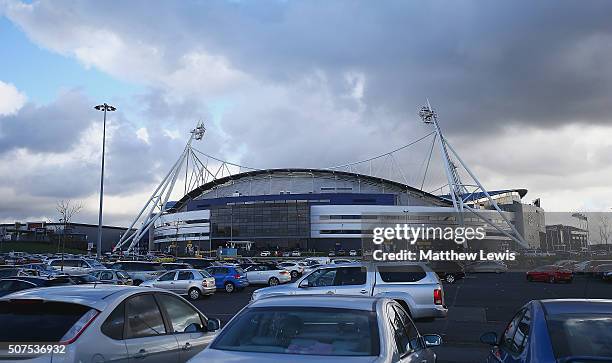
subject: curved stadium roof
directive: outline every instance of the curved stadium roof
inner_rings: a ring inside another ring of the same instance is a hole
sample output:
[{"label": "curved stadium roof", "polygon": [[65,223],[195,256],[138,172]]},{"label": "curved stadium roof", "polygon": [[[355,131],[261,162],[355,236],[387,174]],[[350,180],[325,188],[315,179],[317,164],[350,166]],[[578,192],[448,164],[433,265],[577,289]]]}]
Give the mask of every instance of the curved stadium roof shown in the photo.
[{"label": "curved stadium roof", "polygon": [[188,192],[167,211],[172,212],[179,210],[191,200],[195,199],[201,195],[220,186],[226,185],[229,182],[251,177],[264,176],[278,174],[305,173],[316,174],[319,176],[329,175],[330,176],[341,176],[347,178],[355,178],[375,183],[380,183],[391,186],[399,190],[433,200],[443,205],[448,205],[448,200],[405,184],[387,179],[383,178],[350,172],[324,169],[286,168],[279,168],[275,169],[268,169],[249,171],[228,176],[210,181]]}]

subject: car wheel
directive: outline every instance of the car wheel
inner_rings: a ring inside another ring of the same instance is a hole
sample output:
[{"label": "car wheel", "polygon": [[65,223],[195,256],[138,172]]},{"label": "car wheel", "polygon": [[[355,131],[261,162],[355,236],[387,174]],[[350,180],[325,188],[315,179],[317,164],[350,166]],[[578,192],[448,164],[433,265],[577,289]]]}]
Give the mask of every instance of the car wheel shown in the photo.
[{"label": "car wheel", "polygon": [[555,279],[554,276],[551,276],[549,279],[549,283],[555,283]]},{"label": "car wheel", "polygon": [[196,288],[191,288],[188,292],[188,296],[190,300],[197,300],[199,299],[201,295],[200,291]]},{"label": "car wheel", "polygon": [[235,287],[233,283],[229,282],[228,282],[223,286],[225,286],[225,290],[227,293],[231,293],[235,291]]},{"label": "car wheel", "polygon": [[279,284],[279,280],[275,277],[271,277],[273,278],[270,278],[268,284],[269,282],[269,286],[275,286]]},{"label": "car wheel", "polygon": [[134,280],[133,283],[134,286],[140,286],[138,285],[142,284],[143,281],[139,280]]},{"label": "car wheel", "polygon": [[298,272],[296,271],[291,271],[291,277],[293,278],[297,278],[298,276]]},{"label": "car wheel", "polygon": [[455,276],[452,274],[450,274],[445,277],[446,282],[450,283],[451,284],[455,282]]}]

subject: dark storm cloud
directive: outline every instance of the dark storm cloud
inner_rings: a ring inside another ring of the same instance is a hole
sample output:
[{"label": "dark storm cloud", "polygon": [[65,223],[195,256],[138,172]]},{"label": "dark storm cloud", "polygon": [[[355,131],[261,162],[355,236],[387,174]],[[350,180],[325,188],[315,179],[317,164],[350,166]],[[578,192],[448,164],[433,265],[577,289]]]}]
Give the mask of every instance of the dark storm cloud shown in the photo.
[{"label": "dark storm cloud", "polygon": [[25,148],[35,152],[63,152],[69,150],[79,138],[81,132],[87,128],[91,123],[93,113],[90,101],[79,91],[75,90],[63,94],[53,103],[41,106],[29,102],[14,115],[0,116],[0,153],[15,149]]},{"label": "dark storm cloud", "polygon": [[482,1],[395,1],[377,2],[335,1],[331,2],[283,1],[235,2],[221,1],[195,2],[162,2],[152,6],[148,1],[91,3],[79,1],[59,7],[46,2],[35,6],[44,9],[35,19],[42,28],[63,17],[79,18],[79,23],[114,31],[135,43],[153,45],[158,49],[162,62],[170,67],[177,65],[182,55],[197,49],[225,57],[233,66],[261,80],[286,84],[314,71],[326,72],[330,87],[341,87],[345,71],[363,72],[367,81],[364,96],[366,108],[384,108],[398,115],[414,119],[417,108],[429,97],[444,118],[448,132],[495,132],[500,125],[511,123],[549,127],[572,122],[609,123],[612,110],[612,66],[608,61],[612,55],[612,24],[609,20],[612,4],[608,1],[520,1],[497,2]]},{"label": "dark storm cloud", "polygon": [[[414,117],[416,108],[429,96],[447,121],[450,132],[493,132],[500,124],[513,123],[550,127],[572,122],[609,123],[612,109],[612,66],[608,61],[612,55],[612,4],[608,1],[550,1],[498,2],[482,1],[403,1],[373,2],[337,1],[324,3],[301,1],[228,2],[218,1],[199,3],[163,3],[154,9],[147,3],[131,3],[119,11],[110,4],[103,5],[114,15],[108,18],[93,14],[81,4],[79,14],[85,13],[101,25],[108,20],[114,29],[163,47],[166,62],[173,63],[179,55],[199,46],[213,53],[225,56],[233,66],[271,82],[287,83],[314,70],[322,70],[328,75],[331,86],[342,83],[342,73],[348,70],[363,72],[367,80],[364,101],[368,107],[385,107],[398,114]],[[125,21],[128,14],[138,21]]]}]

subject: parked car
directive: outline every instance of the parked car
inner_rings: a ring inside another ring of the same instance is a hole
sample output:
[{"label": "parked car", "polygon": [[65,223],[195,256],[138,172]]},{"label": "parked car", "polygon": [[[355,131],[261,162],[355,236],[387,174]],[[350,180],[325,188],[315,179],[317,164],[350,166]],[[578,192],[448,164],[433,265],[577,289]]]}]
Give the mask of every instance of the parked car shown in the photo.
[{"label": "parked car", "polygon": [[337,258],[332,261],[333,264],[349,264],[355,262],[347,259],[343,259]]},{"label": "parked car", "polygon": [[502,262],[498,261],[481,261],[465,266],[465,272],[478,273],[504,273],[508,271],[508,267]]},{"label": "parked car", "polygon": [[302,275],[304,271],[304,267],[300,265],[296,262],[292,262],[289,261],[285,262],[280,262],[279,266],[284,268],[290,272],[291,276],[291,278],[296,278]]},{"label": "parked car", "polygon": [[268,250],[265,251],[261,251],[260,254],[261,257],[270,257],[271,255],[270,251],[266,251]]},{"label": "parked car", "polygon": [[224,330],[214,339],[210,346],[192,359],[192,363],[243,362],[260,362],[264,363],[317,361],[322,362],[390,362],[394,361],[427,363],[436,361],[436,354],[431,348],[442,343],[441,336],[434,334],[421,335],[409,315],[400,304],[391,299],[316,296],[300,297],[273,297],[252,302],[228,323]]},{"label": "parked car", "polygon": [[335,251],[331,250],[328,252],[328,256],[331,257],[335,256],[335,254],[336,256]]},{"label": "parked car", "polygon": [[589,261],[583,261],[576,263],[573,267],[573,272],[576,274],[585,274],[586,272],[587,265],[591,262]]},{"label": "parked car", "polygon": [[199,258],[193,257],[195,258],[180,258],[176,259],[176,263],[185,263],[190,265],[191,267],[190,268],[201,270],[211,266],[219,265],[220,264],[213,259]]},{"label": "parked car", "polygon": [[102,282],[107,283],[119,285],[132,285],[133,282],[129,275],[125,272],[120,270],[108,269],[102,270],[96,270],[89,273]]},{"label": "parked car", "polygon": [[337,251],[337,255],[340,256],[346,256],[346,251],[342,249],[341,249]]},{"label": "parked car", "polygon": [[511,320],[500,337],[494,332],[485,333],[480,337],[481,342],[493,346],[486,362],[493,363],[500,363],[521,362],[525,363],[538,362],[608,362],[612,360],[612,324],[609,319],[612,314],[612,300],[582,299],[562,299],[558,300],[537,300],[529,302],[520,309]]},{"label": "parked car", "polygon": [[67,258],[61,259],[52,259],[48,260],[48,265],[53,268],[57,270],[61,273],[70,274],[86,274],[93,270],[98,269],[102,269],[106,267],[94,259],[76,258]]},{"label": "parked car", "polygon": [[273,264],[251,264],[249,265],[240,265],[246,273],[249,284],[263,284],[271,286],[274,286],[291,281],[291,273],[283,267]]},{"label": "parked car", "polygon": [[133,361],[152,362],[185,362],[205,348],[210,342],[220,326],[218,319],[209,319],[182,297],[160,289],[130,288],[113,285],[83,285],[21,291],[0,299],[0,341],[8,343],[23,342],[30,344],[58,342],[63,346],[61,354],[40,354],[35,362],[129,362]]},{"label": "parked car", "polygon": [[603,274],[602,279],[605,281],[611,281],[612,279],[612,271],[608,271]]},{"label": "parked car", "polygon": [[465,271],[463,267],[458,263],[454,261],[433,261],[428,264],[433,270],[444,282],[453,283],[460,279],[465,278]]},{"label": "parked car", "polygon": [[191,269],[195,268],[191,265],[187,263],[162,263],[162,268],[167,271],[169,271],[179,269]]},{"label": "parked car", "polygon": [[204,270],[190,269],[180,269],[167,272],[155,279],[143,282],[140,286],[147,287],[154,287],[168,290],[180,295],[186,295],[191,300],[197,300],[203,296],[208,296],[214,294],[216,290],[215,279]]},{"label": "parked car", "polygon": [[397,300],[416,319],[425,318],[446,317],[448,312],[444,304],[444,295],[442,285],[437,275],[425,263],[391,263],[362,262],[344,265],[325,265],[292,283],[255,290],[252,295],[252,300],[257,300],[264,297],[283,295],[317,294],[386,297]]},{"label": "parked car", "polygon": [[537,268],[526,273],[526,279],[529,281],[541,281],[553,283],[560,282],[572,282],[573,278],[573,274],[571,270],[555,265],[546,265]]},{"label": "parked car", "polygon": [[291,252],[291,256],[294,257],[299,257],[301,256],[301,252],[297,250],[295,250]]},{"label": "parked car", "polygon": [[68,275],[68,278],[72,280],[75,284],[79,285],[83,284],[87,284],[104,283],[99,280],[95,277],[90,274],[83,274],[79,275],[73,274],[75,275]]},{"label": "parked car", "polygon": [[220,266],[215,266],[207,268],[205,271],[215,278],[216,289],[223,289],[230,294],[238,289],[241,290],[248,286],[249,284],[246,273],[242,268],[231,265],[224,265]]},{"label": "parked car", "polygon": [[603,275],[607,272],[608,272],[612,271],[612,264],[603,264],[596,266],[593,270],[593,275],[594,277],[603,278]]},{"label": "parked car", "polygon": [[0,269],[0,278],[4,278],[22,276],[39,276],[40,274],[38,270],[19,267],[15,267],[11,268],[6,268]]},{"label": "parked car", "polygon": [[139,261],[119,261],[112,264],[111,267],[112,269],[125,271],[129,275],[133,282],[133,285],[137,286],[141,284],[142,282],[153,279],[159,276],[165,272],[160,263]]},{"label": "parked car", "polygon": [[20,266],[20,267],[33,270],[37,270],[38,271],[40,276],[52,276],[56,275],[60,272],[59,271],[45,263],[40,262],[42,263],[33,263],[27,264]]},{"label": "parked car", "polygon": [[291,255],[292,254],[288,251],[284,251],[283,253],[282,251],[282,257],[290,257]]},{"label": "parked car", "polygon": [[36,277],[31,277],[23,276],[21,277],[15,277],[3,279],[0,279],[0,297],[19,291],[39,287],[46,287],[66,285],[74,285],[73,281],[65,277],[56,278]]},{"label": "parked car", "polygon": [[349,256],[353,256],[351,257],[357,256],[357,251],[355,250],[350,250],[349,252]]},{"label": "parked car", "polygon": [[597,266],[607,264],[612,264],[612,260],[589,260],[585,265],[582,271],[584,274],[591,275],[593,274]]}]

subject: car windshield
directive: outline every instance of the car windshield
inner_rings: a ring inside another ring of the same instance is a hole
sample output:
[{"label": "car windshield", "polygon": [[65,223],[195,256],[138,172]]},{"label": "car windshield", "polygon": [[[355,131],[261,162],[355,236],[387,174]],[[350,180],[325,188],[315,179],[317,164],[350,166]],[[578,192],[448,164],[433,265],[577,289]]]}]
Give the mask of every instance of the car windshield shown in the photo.
[{"label": "car windshield", "polygon": [[547,320],[548,328],[555,354],[558,359],[574,356],[579,356],[602,357],[612,358],[612,328],[612,314],[558,314],[554,315],[550,315]]},{"label": "car windshield", "polygon": [[272,308],[256,308],[248,309],[237,317],[224,329],[219,337],[211,347],[211,349],[252,352],[310,355],[337,356],[378,356],[380,351],[376,316],[374,312],[336,308],[276,307]]}]

